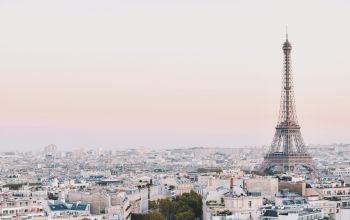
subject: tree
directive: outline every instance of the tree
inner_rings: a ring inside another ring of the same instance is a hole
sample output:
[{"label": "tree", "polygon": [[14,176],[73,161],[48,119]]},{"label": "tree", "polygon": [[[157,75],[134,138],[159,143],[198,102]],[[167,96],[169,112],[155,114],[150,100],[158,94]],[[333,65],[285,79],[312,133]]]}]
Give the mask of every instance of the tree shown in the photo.
[{"label": "tree", "polygon": [[169,218],[171,219],[175,212],[174,205],[172,201],[169,200],[171,199],[166,198],[168,199],[161,199],[159,202],[159,210],[162,215],[166,218],[168,219]]},{"label": "tree", "polygon": [[176,213],[183,212],[189,210],[191,210],[193,213],[195,217],[201,217],[202,215],[202,197],[198,194],[193,191],[189,192],[191,193],[185,193],[181,196],[179,196],[175,198],[176,206]]},{"label": "tree", "polygon": [[[154,212],[162,215],[163,219],[172,220],[191,220],[202,217],[202,196],[193,191],[189,193],[184,193],[183,195],[175,197],[174,199],[163,199],[159,200],[158,204],[153,201],[150,202],[149,207],[154,210],[159,210],[159,212]],[[147,220],[149,219],[143,218],[139,220]],[[146,217],[145,215],[141,217]]]},{"label": "tree", "polygon": [[146,214],[132,214],[131,219],[134,220],[164,220],[164,218],[161,213],[160,213],[156,211],[152,211]]},{"label": "tree", "polygon": [[149,208],[150,210],[154,210],[158,209],[158,206],[156,201],[149,201]]},{"label": "tree", "polygon": [[194,220],[195,218],[195,217],[192,211],[191,210],[187,210],[189,211],[180,212],[175,215],[175,220]]},{"label": "tree", "polygon": [[160,214],[162,213],[155,211],[151,211],[153,212],[149,212],[147,215],[148,218],[145,219],[149,220],[164,220],[164,217]]}]

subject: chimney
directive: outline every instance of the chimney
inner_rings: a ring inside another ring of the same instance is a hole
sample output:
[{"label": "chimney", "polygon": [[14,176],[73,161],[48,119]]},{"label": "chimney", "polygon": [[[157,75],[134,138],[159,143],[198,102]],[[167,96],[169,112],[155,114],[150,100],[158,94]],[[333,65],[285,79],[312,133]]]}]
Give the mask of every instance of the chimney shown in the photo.
[{"label": "chimney", "polygon": [[233,186],[234,180],[233,182],[233,177],[231,177],[230,184],[230,191],[233,192]]},{"label": "chimney", "polygon": [[208,182],[208,187],[212,187],[213,185],[213,178],[211,177],[209,177]]},{"label": "chimney", "polygon": [[243,179],[243,191],[246,192],[247,192],[247,188],[246,181],[247,180]]}]

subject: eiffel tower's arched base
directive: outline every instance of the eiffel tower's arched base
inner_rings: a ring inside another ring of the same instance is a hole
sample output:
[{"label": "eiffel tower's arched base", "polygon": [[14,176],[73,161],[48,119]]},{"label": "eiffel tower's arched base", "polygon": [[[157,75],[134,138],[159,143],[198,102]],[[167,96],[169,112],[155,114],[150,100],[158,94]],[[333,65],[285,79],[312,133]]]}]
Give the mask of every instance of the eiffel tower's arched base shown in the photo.
[{"label": "eiffel tower's arched base", "polygon": [[292,153],[288,154],[280,153],[268,153],[264,158],[264,160],[259,170],[260,172],[269,173],[284,173],[290,171],[288,172],[300,173],[302,172],[311,173],[316,171],[312,158],[308,153]]}]

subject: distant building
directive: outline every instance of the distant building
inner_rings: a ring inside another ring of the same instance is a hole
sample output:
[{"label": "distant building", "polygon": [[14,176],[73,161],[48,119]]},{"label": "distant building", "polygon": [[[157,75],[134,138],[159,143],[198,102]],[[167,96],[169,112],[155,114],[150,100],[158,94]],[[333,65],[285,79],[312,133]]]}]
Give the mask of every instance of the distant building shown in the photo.
[{"label": "distant building", "polygon": [[319,220],[323,219],[324,216],[322,210],[318,209],[267,209],[269,210],[264,210],[260,218],[260,220]]},{"label": "distant building", "polygon": [[203,220],[222,219],[239,219],[243,220],[247,219],[258,219],[257,213],[260,208],[263,204],[263,199],[260,192],[248,192],[244,190],[240,187],[235,186],[231,183],[230,189],[222,187],[204,193],[203,200]]},{"label": "distant building", "polygon": [[73,217],[77,217],[90,216],[90,205],[86,203],[79,202],[73,203],[69,203],[53,201],[49,201],[47,206],[45,210],[49,218],[64,217],[68,217],[72,216]]},{"label": "distant building", "polygon": [[261,192],[262,197],[266,198],[272,201],[274,201],[276,193],[278,192],[278,179],[274,177],[268,176],[252,176],[254,177],[244,180],[244,182],[245,186],[248,191],[257,192]]},{"label": "distant building", "polygon": [[44,210],[43,205],[41,200],[38,200],[34,198],[17,198],[11,197],[7,198],[5,197],[1,197],[4,195],[0,195],[0,219],[12,219],[16,217],[17,216],[27,217],[40,216],[44,216]]}]

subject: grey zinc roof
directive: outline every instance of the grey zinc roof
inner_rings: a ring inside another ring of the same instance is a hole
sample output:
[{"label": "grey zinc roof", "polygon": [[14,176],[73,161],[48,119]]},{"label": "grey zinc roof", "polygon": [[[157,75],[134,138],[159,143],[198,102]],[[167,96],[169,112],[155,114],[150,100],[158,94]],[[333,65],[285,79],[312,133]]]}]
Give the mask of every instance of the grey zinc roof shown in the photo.
[{"label": "grey zinc roof", "polygon": [[68,209],[66,205],[62,204],[57,204],[55,205],[49,205],[50,209],[53,211],[60,211],[67,210]]},{"label": "grey zinc roof", "polygon": [[64,204],[53,204],[49,205],[49,207],[51,210],[52,211],[61,211],[70,210],[81,211],[85,211],[87,208],[87,204],[85,203],[74,203],[70,208],[68,207]]},{"label": "grey zinc roof", "polygon": [[268,217],[278,217],[278,215],[277,211],[273,210],[266,210],[263,215],[263,216]]}]

